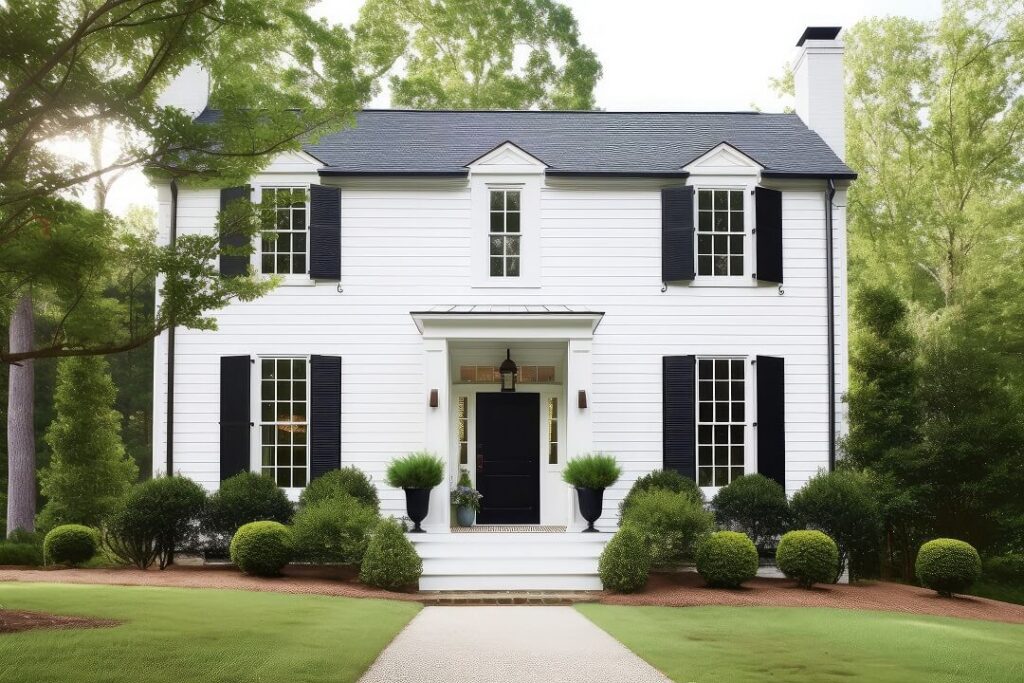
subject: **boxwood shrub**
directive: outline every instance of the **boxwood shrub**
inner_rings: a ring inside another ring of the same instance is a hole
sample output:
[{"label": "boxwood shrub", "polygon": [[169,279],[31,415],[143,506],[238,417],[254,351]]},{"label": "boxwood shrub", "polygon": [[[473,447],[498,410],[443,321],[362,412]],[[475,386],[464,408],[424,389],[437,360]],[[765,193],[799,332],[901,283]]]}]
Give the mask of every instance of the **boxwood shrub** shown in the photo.
[{"label": "boxwood shrub", "polygon": [[322,563],[361,564],[372,532],[380,520],[376,511],[347,494],[341,493],[302,508],[296,515],[292,529],[296,557],[309,562]]},{"label": "boxwood shrub", "polygon": [[411,542],[407,538],[398,522],[390,518],[378,523],[367,548],[360,570],[360,580],[369,585],[390,590],[397,590],[416,583],[422,574],[422,561]]},{"label": "boxwood shrub", "polygon": [[312,480],[299,496],[299,508],[311,506],[323,500],[343,495],[350,496],[375,512],[379,512],[379,499],[377,490],[363,470],[351,466],[330,471]]},{"label": "boxwood shrub", "polygon": [[209,554],[221,556],[226,555],[231,538],[237,529],[247,523],[255,521],[275,521],[285,524],[290,523],[293,513],[293,505],[285,493],[272,478],[251,472],[242,472],[223,481],[216,492],[211,495],[207,503],[202,521],[205,549]]},{"label": "boxwood shrub", "polygon": [[776,561],[779,568],[787,577],[797,582],[800,586],[808,588],[817,583],[830,583],[835,580],[838,564],[839,551],[835,542],[827,535],[819,531],[811,530],[799,530],[786,533],[779,542],[776,552]]},{"label": "boxwood shrub", "polygon": [[790,527],[790,509],[784,488],[779,483],[760,474],[749,474],[738,478],[719,490],[712,501],[717,523],[723,527],[745,532],[759,549],[765,551],[775,546],[778,538]]},{"label": "boxwood shrub", "polygon": [[281,523],[272,521],[260,521],[246,524],[239,528],[235,534],[230,545],[230,556],[232,561],[244,573],[259,576],[278,576],[283,568],[291,561],[293,554],[293,544],[291,531]]},{"label": "boxwood shrub", "polygon": [[38,566],[43,564],[43,554],[41,546],[29,543],[23,543],[7,541],[0,541],[0,565],[29,566]]},{"label": "boxwood shrub", "polygon": [[654,488],[638,493],[622,518],[623,525],[633,525],[643,536],[647,545],[652,564],[656,566],[671,566],[691,556],[697,542],[713,530],[713,515],[691,497],[664,489]]},{"label": "boxwood shrub", "polygon": [[918,577],[923,586],[933,589],[940,595],[950,597],[955,593],[962,593],[974,583],[980,575],[982,567],[980,556],[974,547],[963,541],[947,538],[939,538],[923,544],[918,554],[915,569]]},{"label": "boxwood shrub", "polygon": [[683,476],[674,470],[656,470],[637,479],[623,500],[620,504],[620,516],[625,516],[627,510],[632,504],[638,494],[651,489],[661,489],[683,494],[703,506],[705,500],[699,488],[694,480]]},{"label": "boxwood shrub", "polygon": [[85,563],[95,555],[98,544],[97,533],[92,529],[83,525],[71,524],[56,526],[46,534],[43,545],[43,553],[46,563],[65,564],[71,566],[79,565]]},{"label": "boxwood shrub", "polygon": [[600,578],[605,589],[625,593],[633,593],[643,588],[646,583],[651,566],[651,558],[643,535],[634,525],[623,525],[606,545],[600,556],[598,568]]},{"label": "boxwood shrub", "polygon": [[721,531],[711,534],[699,543],[696,554],[696,567],[698,572],[711,587],[735,588],[756,576],[759,563],[758,551],[751,539],[744,533],[729,531]]}]

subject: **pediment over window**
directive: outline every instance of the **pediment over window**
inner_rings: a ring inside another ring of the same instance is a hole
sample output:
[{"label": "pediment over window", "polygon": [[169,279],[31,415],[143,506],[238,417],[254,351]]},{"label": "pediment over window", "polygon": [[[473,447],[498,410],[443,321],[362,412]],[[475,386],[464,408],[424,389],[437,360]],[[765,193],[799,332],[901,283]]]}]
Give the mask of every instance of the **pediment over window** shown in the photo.
[{"label": "pediment over window", "polygon": [[723,142],[698,157],[683,167],[684,171],[694,175],[751,175],[759,173],[764,168],[757,161],[729,143]]},{"label": "pediment over window", "polygon": [[510,142],[505,142],[478,158],[468,163],[467,167],[471,173],[529,174],[534,173],[541,173],[548,167],[545,163],[514,144]]}]

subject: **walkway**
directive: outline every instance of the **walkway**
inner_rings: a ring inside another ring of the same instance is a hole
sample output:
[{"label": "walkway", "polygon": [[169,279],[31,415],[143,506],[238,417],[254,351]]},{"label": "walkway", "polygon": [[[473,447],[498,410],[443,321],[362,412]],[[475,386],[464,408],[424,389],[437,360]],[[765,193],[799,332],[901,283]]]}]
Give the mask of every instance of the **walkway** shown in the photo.
[{"label": "walkway", "polygon": [[437,683],[555,683],[668,683],[668,679],[571,607],[515,606],[482,606],[478,607],[425,607],[384,651],[362,679],[360,683],[400,683],[404,682]]}]

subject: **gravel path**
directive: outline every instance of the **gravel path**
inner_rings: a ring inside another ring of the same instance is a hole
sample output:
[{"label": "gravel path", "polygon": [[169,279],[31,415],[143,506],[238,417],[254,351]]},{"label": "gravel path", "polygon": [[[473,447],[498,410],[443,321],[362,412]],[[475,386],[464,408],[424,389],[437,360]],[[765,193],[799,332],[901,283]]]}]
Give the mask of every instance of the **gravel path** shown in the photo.
[{"label": "gravel path", "polygon": [[519,683],[544,683],[550,681],[565,683],[666,683],[670,680],[570,607],[516,606],[425,607],[383,652],[362,679],[360,683]]}]

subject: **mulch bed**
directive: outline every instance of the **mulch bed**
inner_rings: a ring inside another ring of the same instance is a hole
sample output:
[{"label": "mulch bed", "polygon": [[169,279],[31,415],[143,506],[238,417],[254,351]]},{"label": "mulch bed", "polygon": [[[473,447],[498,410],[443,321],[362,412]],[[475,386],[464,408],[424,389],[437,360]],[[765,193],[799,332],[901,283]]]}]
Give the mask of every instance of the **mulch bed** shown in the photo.
[{"label": "mulch bed", "polygon": [[75,629],[112,627],[122,623],[118,621],[83,617],[58,615],[41,612],[0,609],[0,634],[20,632],[37,629]]},{"label": "mulch bed", "polygon": [[720,606],[823,607],[888,611],[911,614],[923,614],[1024,624],[1024,606],[971,596],[940,597],[933,591],[918,587],[887,582],[861,582],[854,584],[819,585],[811,589],[802,589],[793,582],[783,579],[757,578],[738,589],[709,589],[694,571],[668,574],[652,574],[643,592],[629,595],[608,594],[600,601],[606,604],[662,606]]}]

